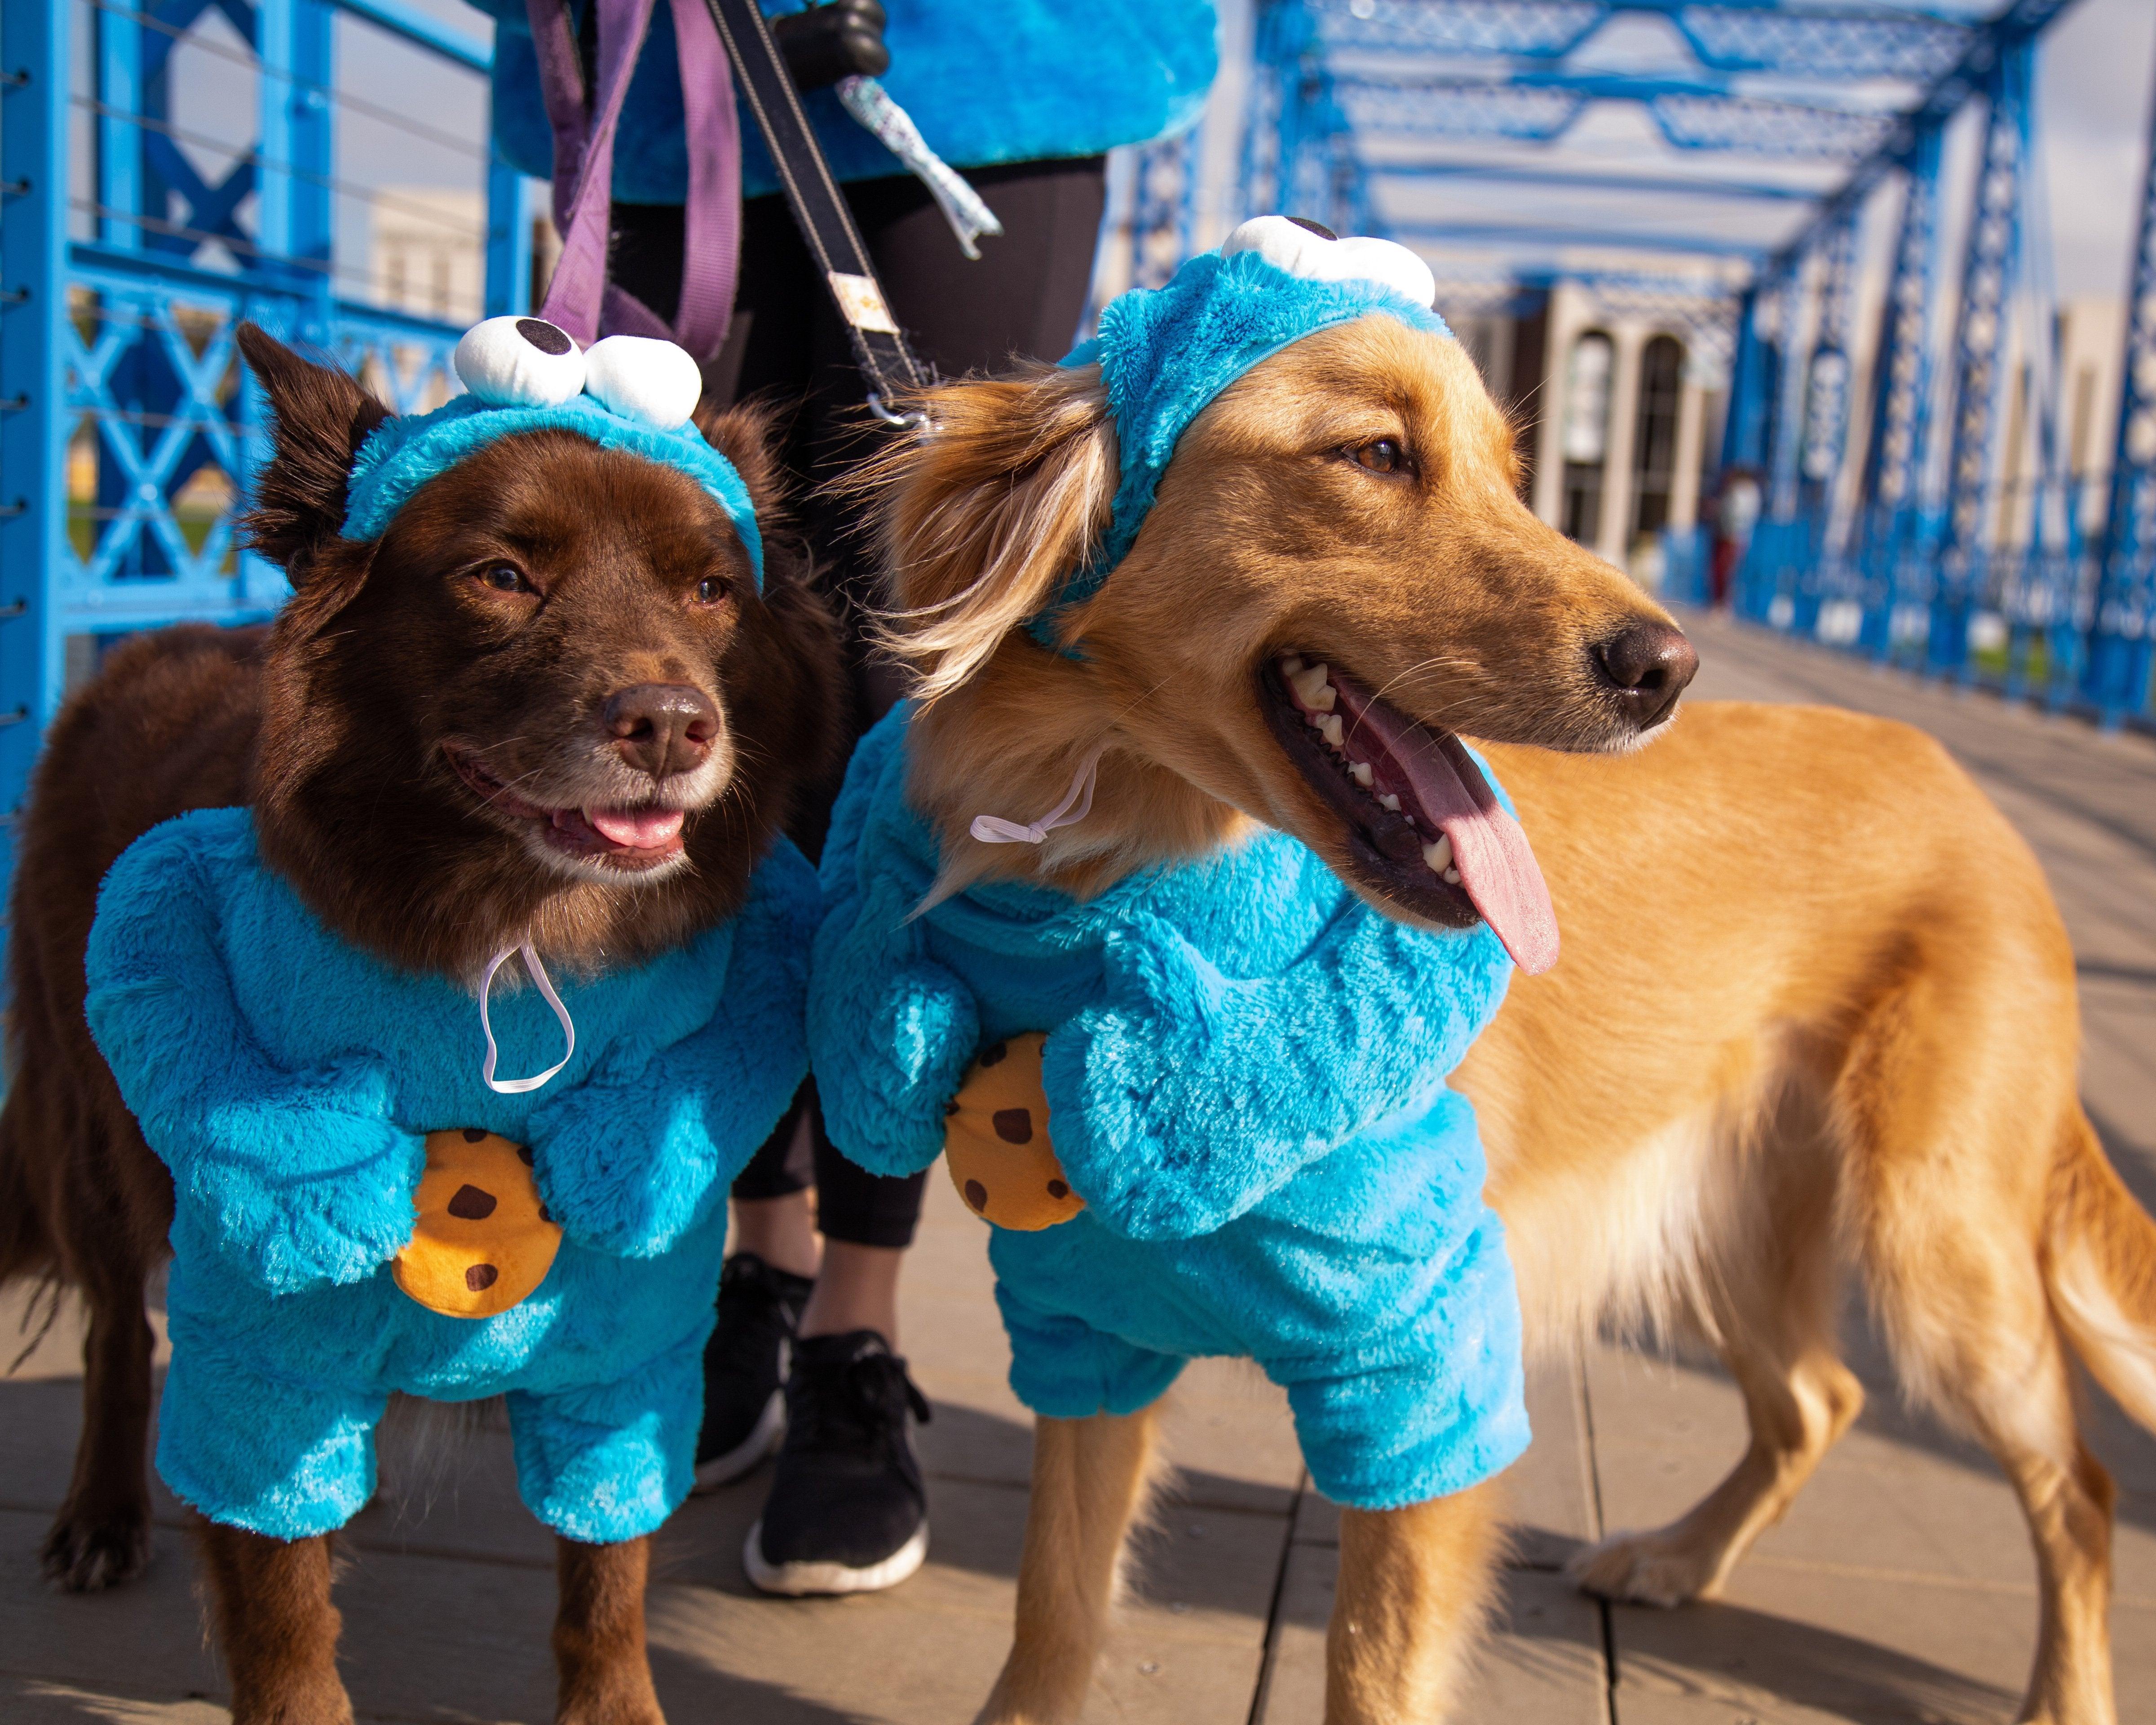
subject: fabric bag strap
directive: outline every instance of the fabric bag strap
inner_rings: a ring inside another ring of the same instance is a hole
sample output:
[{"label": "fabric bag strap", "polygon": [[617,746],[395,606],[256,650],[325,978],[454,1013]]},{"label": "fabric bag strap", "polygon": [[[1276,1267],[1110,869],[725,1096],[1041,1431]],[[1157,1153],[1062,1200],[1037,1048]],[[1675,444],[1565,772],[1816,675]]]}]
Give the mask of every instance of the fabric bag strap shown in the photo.
[{"label": "fabric bag strap", "polygon": [[674,340],[701,362],[716,357],[727,334],[737,280],[741,215],[739,139],[732,81],[711,17],[696,0],[670,0],[682,87],[689,171],[681,292],[673,326],[608,278],[613,151],[624,104],[649,25],[655,0],[597,0],[597,100],[588,97],[567,0],[526,0],[546,107],[554,137],[553,214],[564,245],[540,313],[587,346],[603,334],[628,333]]},{"label": "fabric bag strap", "polygon": [[764,140],[804,242],[835,304],[867,389],[870,408],[888,420],[896,417],[888,405],[900,392],[923,388],[931,379],[911,350],[888,307],[873,265],[800,104],[799,97],[757,0],[704,0],[739,78],[742,91]]}]

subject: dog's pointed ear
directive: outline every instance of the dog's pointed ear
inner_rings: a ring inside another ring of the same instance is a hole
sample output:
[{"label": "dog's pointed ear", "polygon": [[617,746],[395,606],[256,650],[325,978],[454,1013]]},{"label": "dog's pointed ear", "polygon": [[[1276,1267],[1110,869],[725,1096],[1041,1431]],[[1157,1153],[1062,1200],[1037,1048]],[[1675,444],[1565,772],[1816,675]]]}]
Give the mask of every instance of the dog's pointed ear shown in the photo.
[{"label": "dog's pointed ear", "polygon": [[783,514],[786,502],[785,486],[774,452],[780,410],[767,402],[752,401],[720,409],[706,400],[697,410],[693,422],[706,440],[731,463],[742,476],[760,521],[774,513]]},{"label": "dog's pointed ear", "polygon": [[242,322],[235,334],[241,352],[267,395],[274,417],[272,457],[255,478],[254,503],[243,519],[248,541],[257,552],[284,567],[295,588],[302,584],[319,549],[339,535],[345,517],[349,472],[362,444],[391,414],[353,378],[341,370],[313,364],[250,322]]},{"label": "dog's pointed ear", "polygon": [[1107,524],[1118,474],[1116,444],[1097,366],[1070,367],[1029,363],[1006,377],[963,381],[932,389],[907,404],[926,410],[927,423],[868,465],[860,485],[871,492],[889,587],[879,642],[916,673],[916,696],[930,702],[963,684],[991,657],[1007,635],[1050,603],[1060,583],[1086,560]]}]

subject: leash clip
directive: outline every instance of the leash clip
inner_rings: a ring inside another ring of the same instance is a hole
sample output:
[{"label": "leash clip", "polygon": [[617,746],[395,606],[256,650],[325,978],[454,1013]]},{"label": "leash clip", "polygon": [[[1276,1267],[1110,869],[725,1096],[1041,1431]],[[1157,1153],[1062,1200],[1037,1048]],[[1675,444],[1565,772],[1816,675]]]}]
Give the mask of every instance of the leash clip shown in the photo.
[{"label": "leash clip", "polygon": [[904,413],[894,413],[885,403],[880,393],[872,390],[866,392],[866,404],[872,415],[880,421],[897,429],[924,434],[933,429],[932,421],[925,410],[916,409]]}]

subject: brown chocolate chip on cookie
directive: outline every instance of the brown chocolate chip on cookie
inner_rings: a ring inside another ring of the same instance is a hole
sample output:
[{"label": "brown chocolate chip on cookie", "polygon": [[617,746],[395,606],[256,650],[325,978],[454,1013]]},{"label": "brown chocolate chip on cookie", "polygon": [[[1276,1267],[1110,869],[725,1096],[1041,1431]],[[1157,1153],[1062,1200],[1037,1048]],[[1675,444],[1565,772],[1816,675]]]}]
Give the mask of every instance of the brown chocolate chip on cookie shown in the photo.
[{"label": "brown chocolate chip on cookie", "polygon": [[968,1180],[965,1184],[963,1194],[970,1206],[978,1212],[984,1210],[988,1202],[988,1194],[983,1184],[978,1180]]},{"label": "brown chocolate chip on cookie", "polygon": [[[446,1208],[448,1214],[460,1219],[475,1221],[482,1220],[491,1215],[498,1205],[494,1195],[467,1183],[461,1186],[448,1202]],[[488,1281],[493,1280],[491,1271]]]},{"label": "brown chocolate chip on cookie", "polygon": [[1029,1142],[1034,1134],[1030,1111],[1024,1106],[996,1111],[992,1117],[994,1128],[998,1137],[1010,1144],[1023,1144]]},{"label": "brown chocolate chip on cookie", "polygon": [[499,1272],[494,1265],[482,1263],[470,1266],[465,1271],[465,1281],[468,1289],[475,1293],[483,1291],[491,1286],[498,1278]]},{"label": "brown chocolate chip on cookie", "polygon": [[475,1143],[483,1142],[488,1135],[485,1130],[478,1128],[464,1128],[461,1133],[466,1142]]},{"label": "brown chocolate chip on cookie", "polygon": [[978,1064],[984,1068],[993,1066],[1002,1061],[1009,1053],[1006,1043],[998,1041],[982,1050],[978,1057]]},{"label": "brown chocolate chip on cookie", "polygon": [[1060,1179],[1051,1179],[1047,1183],[1047,1190],[1051,1197],[1059,1201],[1065,1199],[1070,1195],[1070,1189],[1067,1183]]}]

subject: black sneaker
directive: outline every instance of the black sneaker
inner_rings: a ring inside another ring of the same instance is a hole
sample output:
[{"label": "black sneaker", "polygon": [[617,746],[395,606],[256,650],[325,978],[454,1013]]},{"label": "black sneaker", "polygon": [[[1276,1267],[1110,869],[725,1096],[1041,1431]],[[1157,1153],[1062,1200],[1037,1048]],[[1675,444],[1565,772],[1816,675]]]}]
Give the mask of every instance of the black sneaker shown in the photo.
[{"label": "black sneaker", "polygon": [[779,1446],[786,1423],[785,1384],[790,1350],[802,1311],[814,1287],[813,1279],[777,1270],[752,1253],[738,1252],[725,1261],[717,1298],[718,1317],[704,1355],[704,1413],[696,1456],[695,1491],[706,1492],[746,1474]]},{"label": "black sneaker", "polygon": [[844,1335],[803,1339],[797,1344],[787,1389],[787,1432],[762,1519],[749,1531],[743,1557],[750,1580],[764,1592],[789,1595],[847,1594],[889,1589],[911,1576],[924,1561],[928,1541],[924,1487],[908,1432],[908,1411],[924,1424],[931,1418],[927,1403],[880,1334],[864,1329]]}]

